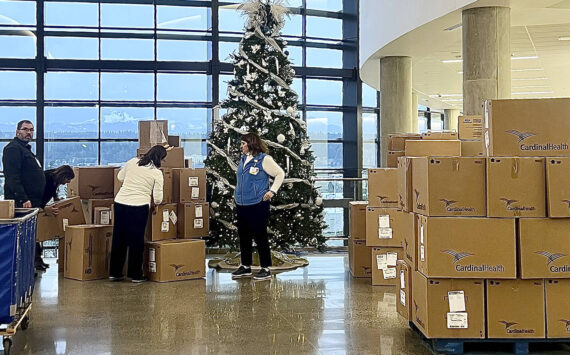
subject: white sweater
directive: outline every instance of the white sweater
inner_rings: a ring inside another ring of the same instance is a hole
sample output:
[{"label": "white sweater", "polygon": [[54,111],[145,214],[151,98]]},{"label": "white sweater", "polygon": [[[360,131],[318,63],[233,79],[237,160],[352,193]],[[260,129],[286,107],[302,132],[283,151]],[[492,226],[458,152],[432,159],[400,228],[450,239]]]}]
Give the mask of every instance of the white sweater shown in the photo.
[{"label": "white sweater", "polygon": [[139,158],[133,158],[127,162],[125,166],[118,172],[118,180],[124,182],[115,198],[115,202],[126,205],[133,206],[138,206],[149,205],[151,201],[151,193],[154,198],[154,204],[160,204],[163,199],[163,175],[161,171],[155,167],[152,163],[145,166],[138,166]]},{"label": "white sweater", "polygon": [[[285,174],[283,170],[275,161],[270,155],[266,155],[262,163],[262,167],[265,172],[269,175],[275,179],[270,189],[272,191],[276,193],[282,184],[285,176]],[[244,163],[244,167],[254,157],[250,154],[248,154]]]}]

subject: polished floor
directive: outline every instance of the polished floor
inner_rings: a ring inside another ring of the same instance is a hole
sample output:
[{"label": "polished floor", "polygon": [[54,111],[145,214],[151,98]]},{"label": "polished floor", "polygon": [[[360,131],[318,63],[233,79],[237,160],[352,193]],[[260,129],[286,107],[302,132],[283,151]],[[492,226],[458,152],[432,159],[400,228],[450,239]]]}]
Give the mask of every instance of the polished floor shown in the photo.
[{"label": "polished floor", "polygon": [[430,354],[395,311],[396,295],[390,288],[371,287],[368,280],[352,280],[345,271],[346,256],[309,256],[310,266],[277,275],[270,281],[253,283],[249,280],[232,281],[229,273],[207,270],[207,279],[160,284],[150,282],[139,284],[100,281],[82,282],[64,279],[58,275],[54,264],[39,280],[34,296],[34,305],[29,329],[15,334],[13,354],[346,354]]}]

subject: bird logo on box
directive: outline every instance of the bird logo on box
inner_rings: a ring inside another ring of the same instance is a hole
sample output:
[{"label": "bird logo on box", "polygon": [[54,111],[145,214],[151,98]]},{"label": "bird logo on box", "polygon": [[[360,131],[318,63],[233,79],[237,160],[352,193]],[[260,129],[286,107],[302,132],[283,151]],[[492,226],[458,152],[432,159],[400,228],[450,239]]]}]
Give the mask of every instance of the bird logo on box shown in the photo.
[{"label": "bird logo on box", "polygon": [[461,260],[462,259],[475,254],[464,252],[457,252],[453,250],[443,250],[442,252],[450,255],[453,256],[453,263],[455,264]]},{"label": "bird logo on box", "polygon": [[498,200],[500,200],[506,203],[506,207],[508,208],[509,207],[514,203],[518,202],[518,200],[513,200],[505,198],[501,198]]},{"label": "bird logo on box", "polygon": [[570,209],[570,200],[564,199],[565,200],[561,200],[561,202],[566,203],[568,206],[569,211]]},{"label": "bird logo on box", "polygon": [[570,332],[570,320],[562,319],[559,320],[559,321],[565,324],[566,331]]},{"label": "bird logo on box", "polygon": [[556,253],[552,253],[545,251],[538,251],[534,253],[537,254],[544,256],[548,259],[548,263],[546,264],[548,265],[555,261],[556,260],[565,256],[567,256],[566,254]]},{"label": "bird logo on box", "polygon": [[511,322],[503,321],[499,321],[499,323],[501,323],[505,326],[505,330],[507,330],[511,327],[518,324],[517,322]]},{"label": "bird logo on box", "polygon": [[453,204],[457,203],[457,201],[453,200],[440,199],[439,201],[444,203],[446,207],[446,208]]},{"label": "bird logo on box", "polygon": [[175,269],[175,273],[177,273],[179,269],[180,269],[186,265],[184,265],[171,264],[169,265]]},{"label": "bird logo on box", "polygon": [[535,136],[536,134],[532,132],[521,132],[517,130],[508,130],[506,132],[516,136],[517,138],[518,136],[518,143],[520,143],[526,139],[530,137]]}]

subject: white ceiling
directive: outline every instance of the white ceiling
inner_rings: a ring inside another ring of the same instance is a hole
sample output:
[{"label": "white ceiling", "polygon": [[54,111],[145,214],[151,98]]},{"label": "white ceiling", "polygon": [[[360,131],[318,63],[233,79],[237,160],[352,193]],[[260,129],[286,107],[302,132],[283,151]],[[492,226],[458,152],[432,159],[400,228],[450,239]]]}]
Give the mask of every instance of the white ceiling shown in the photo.
[{"label": "white ceiling", "polygon": [[[511,53],[514,58],[525,57],[537,57],[528,59],[512,59],[512,98],[549,97],[570,97],[570,0],[513,0],[511,4]],[[390,43],[374,54],[373,59],[391,55],[407,55],[413,58],[413,87],[419,98],[419,104],[429,106],[436,109],[453,108],[461,109],[462,85],[462,62],[444,64],[441,60],[460,59],[462,50],[461,11],[456,11],[422,26]],[[367,80],[363,71],[363,80],[376,87],[374,80]],[[559,40],[559,37],[569,37],[566,41]]]}]

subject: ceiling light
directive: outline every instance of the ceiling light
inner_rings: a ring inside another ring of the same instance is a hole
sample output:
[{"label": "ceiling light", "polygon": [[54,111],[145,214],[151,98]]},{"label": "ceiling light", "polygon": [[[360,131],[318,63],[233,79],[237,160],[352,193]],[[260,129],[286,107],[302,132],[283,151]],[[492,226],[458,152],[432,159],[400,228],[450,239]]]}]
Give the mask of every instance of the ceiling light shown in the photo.
[{"label": "ceiling light", "polygon": [[[520,56],[516,57],[511,57],[511,60],[520,60],[533,59],[537,59],[540,57],[536,56]],[[445,60],[441,60],[442,63],[461,63],[464,61],[461,59],[449,59]]]},{"label": "ceiling light", "polygon": [[431,94],[433,95],[429,95],[429,97],[435,98],[442,97],[463,97],[463,94]]},{"label": "ceiling light", "polygon": [[446,60],[442,60],[442,63],[461,63],[464,61],[461,59],[450,59]]},{"label": "ceiling light", "polygon": [[516,86],[512,87],[513,89],[528,88],[547,88],[550,86],[546,85],[529,85],[525,86]]},{"label": "ceiling light", "polygon": [[548,80],[548,78],[544,77],[540,77],[538,78],[516,78],[511,80],[516,81],[531,81],[544,80]]},{"label": "ceiling light", "polygon": [[536,91],[534,92],[524,92],[512,93],[512,95],[525,95],[534,94],[532,95],[541,94],[551,94],[554,92],[552,91]]},{"label": "ceiling light", "polygon": [[463,73],[463,71],[460,71],[457,73],[462,75]]},{"label": "ceiling light", "polygon": [[538,56],[519,56],[517,57],[511,57],[512,60],[519,60],[534,59],[538,59]]},{"label": "ceiling light", "polygon": [[570,41],[570,36],[562,36],[564,37],[559,37],[558,40],[563,41]]},{"label": "ceiling light", "polygon": [[443,102],[461,102],[464,100],[460,99],[448,99],[444,100],[440,100]]},{"label": "ceiling light", "polygon": [[541,68],[527,68],[523,69],[512,69],[512,72],[517,72],[534,71],[542,71],[545,69]]}]

